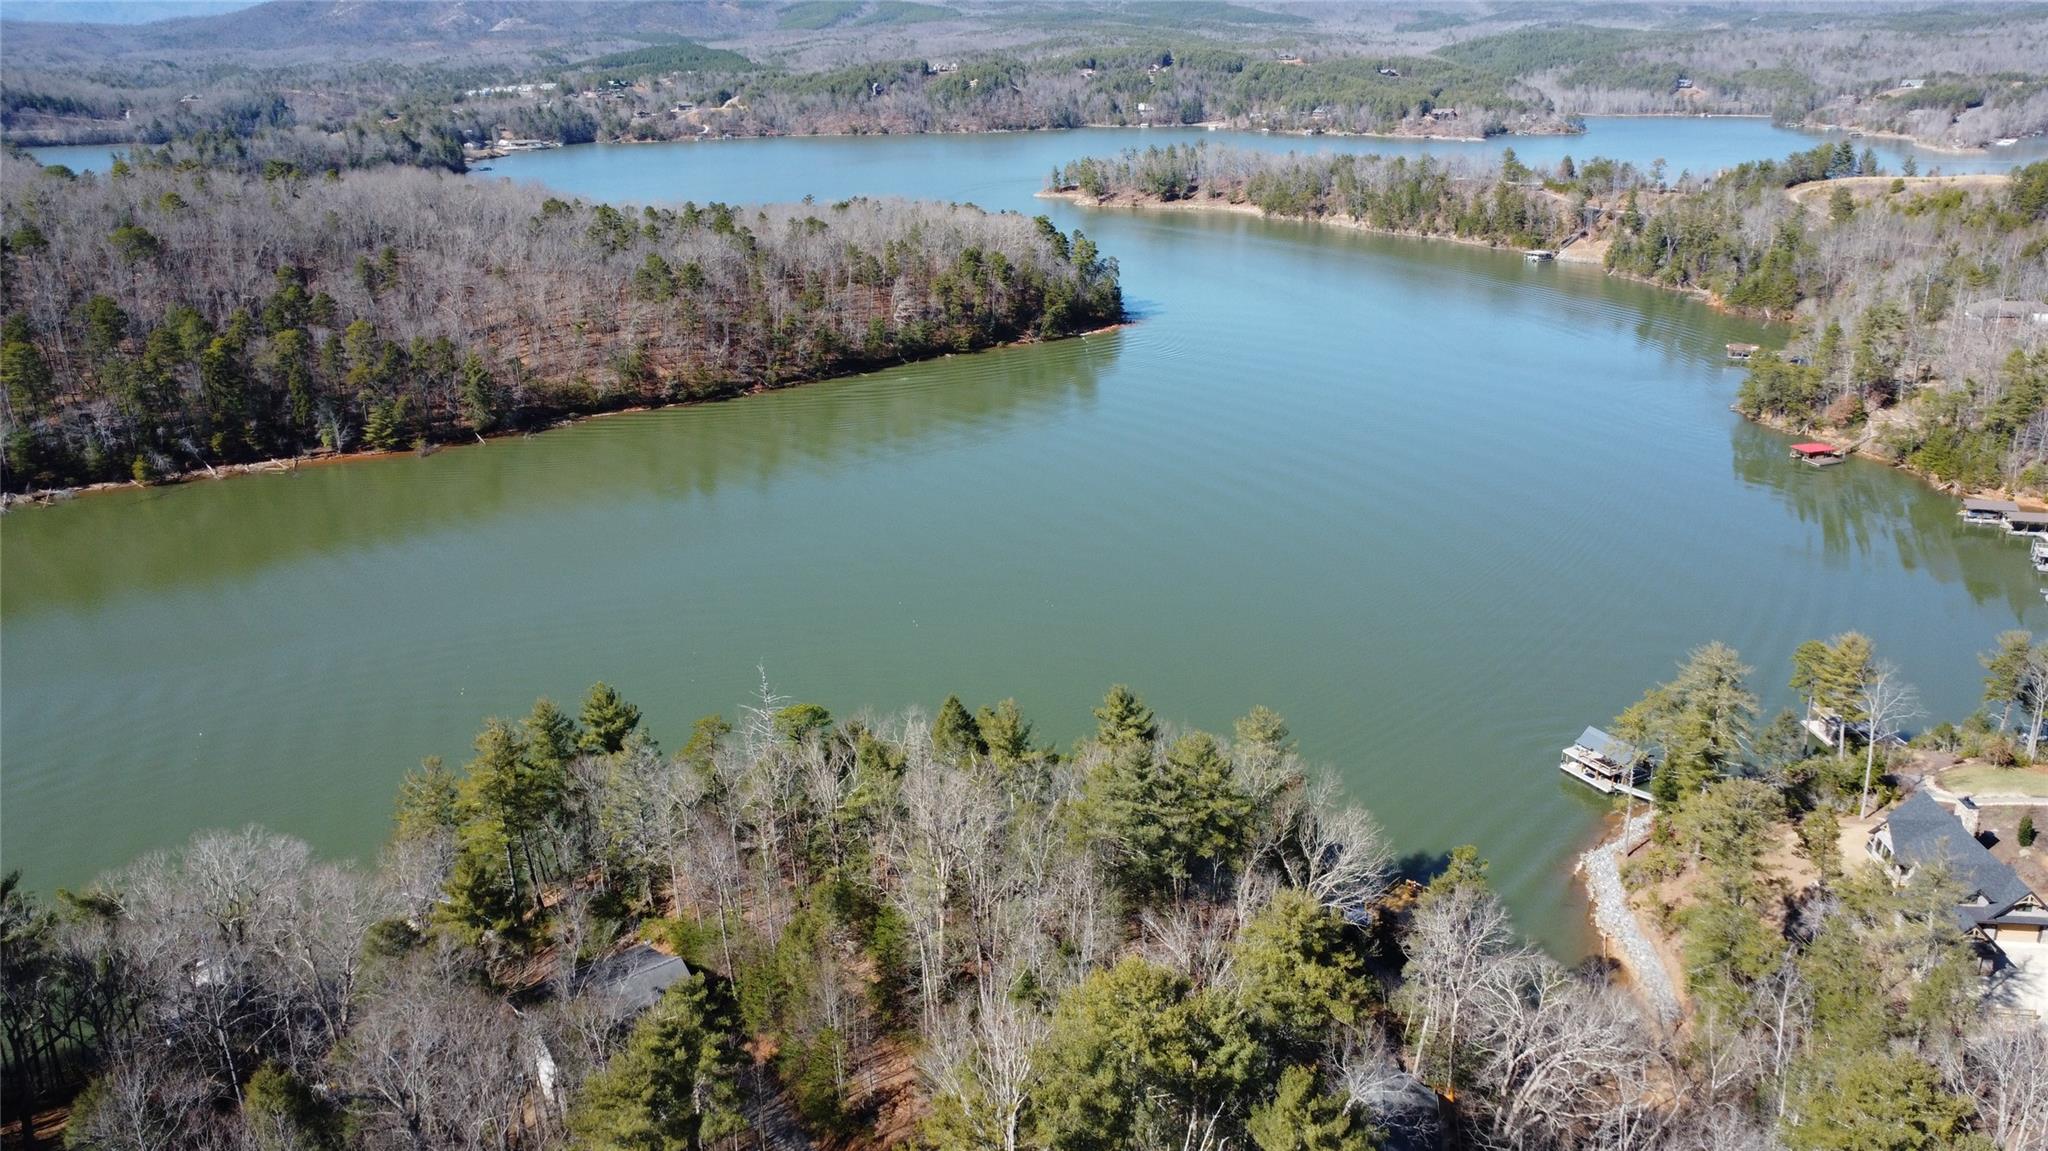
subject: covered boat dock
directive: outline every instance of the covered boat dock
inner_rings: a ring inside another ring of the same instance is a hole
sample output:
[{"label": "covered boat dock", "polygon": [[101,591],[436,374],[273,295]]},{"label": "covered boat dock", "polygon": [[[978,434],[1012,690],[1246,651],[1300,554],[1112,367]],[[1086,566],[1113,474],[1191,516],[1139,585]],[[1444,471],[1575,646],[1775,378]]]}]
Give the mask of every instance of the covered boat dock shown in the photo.
[{"label": "covered boat dock", "polygon": [[1966,498],[1959,514],[1965,523],[1992,526],[2003,526],[2009,516],[2021,510],[2015,502],[2005,500],[1978,498]]},{"label": "covered boat dock", "polygon": [[1844,450],[1832,444],[1815,441],[1793,444],[1790,450],[1790,458],[1818,467],[1824,467],[1842,462],[1847,457]]},{"label": "covered boat dock", "polygon": [[1648,757],[1636,747],[1589,725],[1574,743],[1563,750],[1559,769],[1604,793],[1630,795],[1648,802],[1653,797],[1639,786],[1648,772]]},{"label": "covered boat dock", "polygon": [[2039,535],[2048,534],[2048,512],[2014,511],[2005,517],[2005,526],[2007,531],[2016,535]]}]

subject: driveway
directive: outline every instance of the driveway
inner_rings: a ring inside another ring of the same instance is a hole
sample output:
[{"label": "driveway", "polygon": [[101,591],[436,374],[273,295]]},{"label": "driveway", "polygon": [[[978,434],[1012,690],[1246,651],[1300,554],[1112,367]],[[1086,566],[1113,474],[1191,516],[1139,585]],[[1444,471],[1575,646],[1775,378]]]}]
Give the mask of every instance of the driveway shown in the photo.
[{"label": "driveway", "polygon": [[2048,1020],[2048,943],[2031,942],[2023,943],[2007,941],[2000,944],[2009,962],[1987,978],[1986,1005],[1995,1012],[2031,1012],[2037,1019]]}]

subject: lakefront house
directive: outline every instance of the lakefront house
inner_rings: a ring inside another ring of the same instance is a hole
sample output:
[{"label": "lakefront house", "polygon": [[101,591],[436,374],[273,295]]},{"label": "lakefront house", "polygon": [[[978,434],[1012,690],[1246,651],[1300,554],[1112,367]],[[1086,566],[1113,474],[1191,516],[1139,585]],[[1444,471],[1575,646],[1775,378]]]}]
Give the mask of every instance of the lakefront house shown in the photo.
[{"label": "lakefront house", "polygon": [[1970,936],[1990,942],[2040,942],[2048,938],[2048,908],[2008,863],[1998,860],[1959,819],[1923,789],[1911,794],[1871,831],[1866,844],[1867,853],[1885,867],[1895,882],[1906,883],[1926,865],[1945,866],[1959,887],[1963,899],[1953,908],[1958,927]]}]

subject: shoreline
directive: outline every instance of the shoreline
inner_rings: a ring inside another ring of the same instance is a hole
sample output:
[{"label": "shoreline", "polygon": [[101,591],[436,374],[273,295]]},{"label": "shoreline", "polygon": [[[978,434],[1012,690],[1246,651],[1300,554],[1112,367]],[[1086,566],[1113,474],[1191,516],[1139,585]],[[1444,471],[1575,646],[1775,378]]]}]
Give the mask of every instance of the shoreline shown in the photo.
[{"label": "shoreline", "polygon": [[423,457],[447,450],[483,446],[498,440],[528,437],[611,416],[717,404],[765,394],[865,376],[897,368],[927,363],[961,354],[976,354],[1113,333],[1135,325],[1128,316],[1113,323],[1051,339],[1023,339],[999,343],[965,353],[945,352],[840,375],[798,380],[773,387],[758,385],[725,395],[568,413],[534,427],[496,431],[488,435],[473,433],[471,439],[448,439],[397,449],[315,453],[190,469],[151,481],[129,480],[105,481],[74,487],[0,493],[0,515],[22,507],[58,505],[74,499],[119,491],[179,487],[192,483],[263,474],[291,474],[303,468],[387,460],[408,456]]},{"label": "shoreline", "polygon": [[1906,133],[1836,124],[1802,122],[1802,127],[1811,131],[1823,133],[1841,133],[1850,138],[1860,137],[1899,141],[1920,149],[1940,154],[1962,156],[1982,156],[1991,154],[1989,147],[1953,145],[1924,140]]},{"label": "shoreline", "polygon": [[[714,132],[645,139],[624,137],[589,140],[588,144],[623,145],[701,143],[729,140],[886,138],[929,136],[972,136],[1075,132],[1097,130],[1224,131],[1304,138],[1381,139],[1470,144],[1501,138],[1542,138],[1586,135],[1585,120],[1734,119],[1777,121],[1770,113],[1676,112],[1563,113],[1581,119],[1578,128],[1562,122],[1553,130],[1506,130],[1494,135],[1453,133],[1302,128],[1276,129],[1213,119],[1192,124],[1113,123],[1093,122],[1071,127],[940,128],[911,131],[795,131],[746,133]],[[1989,146],[1965,146],[1924,139],[1906,133],[1803,120],[1783,125],[1789,130],[1810,135],[1851,134],[1899,142],[1933,153],[1965,157],[1981,157],[1993,153]],[[119,150],[150,146],[146,141],[121,137],[100,141],[49,140],[28,132],[28,139],[9,135],[0,142],[26,150],[80,147]],[[501,152],[489,143],[480,145],[465,144],[465,158],[486,161],[537,149],[527,148]],[[561,141],[550,141],[550,148],[581,146]]]},{"label": "shoreline", "polygon": [[[1099,131],[1222,132],[1294,137],[1303,139],[1326,138],[1404,140],[1477,144],[1504,137],[1540,138],[1584,135],[1585,129],[1568,129],[1552,132],[1504,132],[1495,136],[1408,132],[1368,132],[1345,130],[1235,126],[1226,121],[1204,121],[1191,124],[1148,124],[1088,123],[1073,127],[1041,127],[969,129],[930,129],[918,131],[849,131],[742,133],[716,132],[647,139],[634,138],[596,139],[584,143],[611,146],[626,146],[709,143],[752,140],[833,140],[867,138],[885,139],[1049,134]],[[489,149],[471,154],[476,159],[499,159],[525,152],[586,145],[557,143],[548,148],[530,148],[501,152]],[[21,147],[66,147],[74,145],[28,144]],[[83,146],[121,147],[122,143]]]},{"label": "shoreline", "polygon": [[1603,956],[1616,964],[1637,1000],[1668,1028],[1683,1016],[1683,1001],[1659,950],[1639,921],[1620,873],[1622,860],[1649,834],[1655,809],[1648,807],[1579,856],[1573,871],[1587,894],[1589,919],[1603,942]]},{"label": "shoreline", "polygon": [[[622,137],[571,143],[551,140],[549,148],[525,148],[500,151],[493,144],[465,145],[467,159],[492,160],[524,152],[583,146],[587,144],[628,145],[698,143],[741,140],[886,138],[1014,135],[1068,133],[1098,130],[1221,131],[1313,138],[1318,137],[1477,143],[1503,137],[1545,138],[1584,135],[1586,129],[1564,127],[1554,131],[1505,131],[1492,136],[1428,132],[1366,131],[1296,128],[1281,129],[1234,125],[1218,120],[1184,124],[1119,123],[1093,122],[1071,127],[942,128],[913,131],[793,131],[740,134],[715,132],[646,139]],[[97,142],[59,141],[5,137],[0,142],[23,149],[104,148],[115,151],[150,146],[147,142],[126,137]],[[1634,116],[1600,116],[1596,119],[1636,118]]]},{"label": "shoreline", "polygon": [[[1572,127],[1561,119],[1553,130],[1505,130],[1494,135],[1392,130],[1371,131],[1325,128],[1275,128],[1217,120],[1166,124],[1148,123],[1089,122],[1071,127],[939,128],[910,131],[793,131],[740,134],[716,132],[650,139],[596,139],[590,143],[629,144],[651,144],[753,139],[831,139],[865,137],[970,136],[1136,130],[1231,132],[1312,138],[1319,137],[1478,143],[1501,137],[1540,138],[1586,135],[1585,127]],[[1592,119],[1633,118],[1626,116],[1599,116]]]},{"label": "shoreline", "polygon": [[[1354,217],[1336,216],[1291,216],[1273,214],[1253,203],[1217,199],[1151,200],[1138,197],[1111,197],[1098,199],[1076,189],[1046,189],[1034,194],[1039,199],[1059,200],[1093,209],[1237,214],[1273,221],[1320,225],[1397,238],[1442,241],[1499,252],[1520,252],[1524,250],[1483,239],[1446,233],[1428,233],[1376,227]],[[1564,249],[1553,256],[1556,262],[1598,267],[1602,261],[1584,254],[1585,250]]]},{"label": "shoreline", "polygon": [[[1114,196],[1099,200],[1076,189],[1046,189],[1036,194],[1038,198],[1062,200],[1085,208],[1142,211],[1214,212],[1255,216],[1262,219],[1342,228],[1376,235],[1419,240],[1440,240],[1498,252],[1515,252],[1519,249],[1469,237],[1378,228],[1349,217],[1275,215],[1254,204],[1216,199],[1152,200],[1134,196]],[[1786,321],[1731,306],[1707,289],[1667,285],[1646,277],[1604,269],[1604,258],[1595,255],[1596,248],[1604,255],[1604,243],[1590,239],[1580,245],[1555,251],[1553,261],[1600,269],[1605,275],[1693,298],[1718,311],[1775,324]],[[1999,489],[1963,489],[1909,468],[1901,462],[1868,450],[1869,437],[1863,435],[1849,453],[1913,477],[1935,491],[1956,498],[1994,498],[2018,500],[2024,498]],[[1730,410],[1746,421],[1787,436],[1834,434],[1844,429],[1796,428],[1774,419],[1749,417],[1731,405]],[[1926,181],[1950,181],[1957,177],[1917,177]]]}]

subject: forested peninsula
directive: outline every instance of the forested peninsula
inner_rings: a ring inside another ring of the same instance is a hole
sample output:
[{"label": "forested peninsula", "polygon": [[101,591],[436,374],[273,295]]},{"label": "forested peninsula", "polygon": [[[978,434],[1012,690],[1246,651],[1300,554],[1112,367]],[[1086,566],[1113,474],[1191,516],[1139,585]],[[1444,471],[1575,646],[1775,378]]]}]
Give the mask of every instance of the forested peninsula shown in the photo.
[{"label": "forested peninsula", "polygon": [[1716,304],[1796,325],[1790,349],[1755,356],[1737,405],[1744,414],[1788,429],[1826,433],[1953,489],[2048,493],[2048,322],[2048,217],[2048,162],[2004,176],[1929,177],[1881,171],[1875,157],[1843,141],[1777,160],[1747,163],[1708,177],[1643,169],[1599,158],[1532,169],[1507,152],[1499,165],[1471,165],[1376,155],[1307,155],[1179,145],[1074,161],[1052,174],[1048,191],[1088,204],[1120,203],[1263,212],[1400,234],[1550,251],[1658,285],[1700,293]]},{"label": "forested peninsula", "polygon": [[[1368,1151],[1458,1147],[1702,1151],[2023,1148],[2043,1134],[2048,1031],[1984,1014],[1950,878],[1932,868],[1898,887],[1873,864],[1837,860],[1837,811],[1853,810],[1864,758],[1811,747],[1789,715],[1761,729],[1739,657],[1712,644],[1622,720],[1660,759],[1655,845],[1629,873],[1638,886],[1694,875],[1677,922],[1694,1012],[1677,1030],[1640,1009],[1599,963],[1570,968],[1523,943],[1472,847],[1401,863],[1375,824],[1302,764],[1282,717],[1254,707],[1227,737],[1167,727],[1126,687],[1109,690],[1089,736],[1062,752],[1040,740],[1013,700],[974,710],[949,697],[934,716],[842,717],[763,691],[733,722],[707,715],[675,752],[661,749],[630,702],[600,682],[573,713],[543,698],[522,719],[487,721],[461,771],[431,759],[403,782],[390,844],[372,871],[317,861],[303,843],[257,830],[203,833],[46,904],[12,875],[0,887],[1,1024],[10,1111],[77,1092],[66,1145],[85,1148],[414,1149],[917,1147],[940,1151]],[[1894,676],[1858,635],[1802,647],[1800,690],[1885,732],[1901,709],[1853,711]],[[2012,698],[2048,656],[2016,632],[1986,698]],[[1804,880],[1785,888],[1783,840],[1797,841]],[[1984,715],[1960,739],[1995,743]]]},{"label": "forested peninsula", "polygon": [[279,162],[256,174],[121,162],[106,176],[80,175],[11,155],[0,178],[0,424],[5,437],[5,489],[15,492],[115,481],[150,481],[256,461],[363,450],[387,451],[540,426],[569,415],[721,397],[1011,341],[1065,336],[1115,323],[1123,316],[1117,269],[1084,235],[1063,235],[1048,221],[960,206],[871,200],[749,208],[720,204],[635,208],[566,200],[530,188],[392,167],[315,176]]}]

